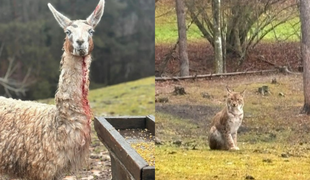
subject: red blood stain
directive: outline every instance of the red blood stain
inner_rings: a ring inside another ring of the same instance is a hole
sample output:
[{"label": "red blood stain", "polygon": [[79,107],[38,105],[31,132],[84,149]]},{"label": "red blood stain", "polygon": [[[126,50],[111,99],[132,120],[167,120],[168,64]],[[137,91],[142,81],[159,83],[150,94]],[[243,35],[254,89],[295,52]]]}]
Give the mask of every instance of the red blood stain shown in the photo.
[{"label": "red blood stain", "polygon": [[87,100],[88,92],[88,85],[87,83],[88,79],[87,80],[88,69],[86,65],[86,59],[87,58],[83,57],[82,67],[82,71],[83,75],[81,89],[82,87],[82,103],[84,111],[88,119],[89,125],[91,121],[91,112],[88,99]]}]

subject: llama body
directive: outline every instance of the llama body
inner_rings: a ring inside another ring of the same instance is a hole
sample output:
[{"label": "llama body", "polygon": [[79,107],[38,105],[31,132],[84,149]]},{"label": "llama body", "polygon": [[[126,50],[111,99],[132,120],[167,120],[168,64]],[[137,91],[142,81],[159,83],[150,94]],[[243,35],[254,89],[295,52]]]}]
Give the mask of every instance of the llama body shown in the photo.
[{"label": "llama body", "polygon": [[[11,99],[0,98],[0,120],[1,124],[0,129],[0,148],[1,152],[0,161],[0,172],[13,177],[35,179],[58,179],[64,172],[77,168],[84,163],[87,156],[90,138],[89,131],[82,125],[86,122],[80,122],[80,126],[76,121],[71,123],[66,120],[61,120],[57,114],[57,109],[55,106],[38,103],[19,101]],[[36,117],[41,117],[40,122]],[[86,120],[84,115],[84,120]]]},{"label": "llama body", "polygon": [[239,150],[237,143],[237,132],[242,122],[243,118],[243,108],[244,104],[243,97],[244,91],[241,93],[233,92],[227,88],[228,93],[226,105],[223,110],[216,114],[213,120],[209,134],[209,143],[210,149],[227,150]]},{"label": "llama body", "polygon": [[104,1],[100,1],[94,12],[85,20],[72,21],[58,12],[50,5],[49,6],[59,24],[63,27],[67,35],[63,46],[64,52],[61,61],[61,70],[57,92],[55,96],[55,102],[56,106],[26,101],[16,100],[0,97],[0,174],[8,175],[9,177],[36,180],[54,180],[58,179],[66,172],[77,169],[86,163],[89,152],[91,115],[88,99],[87,99],[89,84],[89,69],[91,62],[91,52],[93,48],[92,35],[93,29],[99,22],[103,13]]}]

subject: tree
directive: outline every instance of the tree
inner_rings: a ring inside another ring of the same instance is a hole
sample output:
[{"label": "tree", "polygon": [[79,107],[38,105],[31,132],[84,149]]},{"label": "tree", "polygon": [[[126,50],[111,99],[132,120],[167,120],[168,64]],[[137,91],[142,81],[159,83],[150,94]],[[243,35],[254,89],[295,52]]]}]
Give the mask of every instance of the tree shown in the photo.
[{"label": "tree", "polygon": [[179,49],[180,67],[180,76],[188,76],[189,74],[189,63],[187,51],[187,37],[186,33],[185,14],[185,9],[183,0],[175,0],[176,4],[177,21],[178,27],[178,39]]},{"label": "tree", "polygon": [[[249,49],[254,48],[256,44],[260,42],[266,35],[278,26],[292,19],[297,17],[297,0],[250,0],[252,1],[244,0],[221,0],[221,28],[223,59],[229,56],[238,60],[238,64],[242,64]],[[214,37],[216,35],[214,25],[215,22],[212,14],[217,6],[211,6],[210,1],[192,0],[187,0],[186,3],[190,17],[201,32],[203,37],[207,39],[210,44],[215,48]]]},{"label": "tree", "polygon": [[303,65],[303,76],[304,96],[304,105],[302,109],[301,113],[305,114],[310,115],[310,4],[309,0],[300,0],[300,9],[301,29],[302,38],[301,41],[301,50]]},{"label": "tree", "polygon": [[[10,57],[12,58],[8,58],[8,63],[9,61],[8,67],[4,76],[2,77],[0,77],[0,86],[2,86],[4,88],[5,94],[7,97],[12,97],[11,93],[13,92],[18,96],[25,95],[25,94],[28,89],[27,89],[30,84],[30,83],[28,80],[28,79],[30,75],[31,69],[28,69],[28,71],[23,80],[21,81],[16,80],[13,78],[14,73],[18,67],[18,65],[14,63],[15,59],[15,57]],[[1,55],[3,50],[4,44],[2,44],[0,48],[0,57]]]},{"label": "tree", "polygon": [[212,3],[213,9],[212,7],[213,13],[213,21],[214,27],[213,25],[214,37],[213,35],[214,51],[215,58],[214,65],[215,73],[223,73],[224,69],[223,60],[222,41],[221,28],[221,12],[220,14],[221,1],[219,0],[213,0]]}]

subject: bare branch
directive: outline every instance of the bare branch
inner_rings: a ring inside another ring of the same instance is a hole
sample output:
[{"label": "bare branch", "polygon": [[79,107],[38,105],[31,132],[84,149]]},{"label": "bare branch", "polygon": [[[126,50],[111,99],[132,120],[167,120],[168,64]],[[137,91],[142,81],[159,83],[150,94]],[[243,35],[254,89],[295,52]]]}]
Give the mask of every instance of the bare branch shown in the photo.
[{"label": "bare branch", "polygon": [[[8,62],[9,62],[7,70],[4,76],[5,77],[0,77],[0,87],[1,85],[4,89],[6,96],[11,97],[12,97],[11,91],[12,92],[18,96],[22,96],[21,95],[25,96],[25,94],[28,89],[26,88],[30,87],[28,86],[34,82],[29,81],[29,76],[30,78],[32,68],[29,68],[25,76],[21,82],[13,79],[12,76],[15,72],[17,70],[18,66],[15,62],[15,56],[8,58]],[[4,47],[4,43],[3,42],[0,48],[0,57],[1,55]]]}]

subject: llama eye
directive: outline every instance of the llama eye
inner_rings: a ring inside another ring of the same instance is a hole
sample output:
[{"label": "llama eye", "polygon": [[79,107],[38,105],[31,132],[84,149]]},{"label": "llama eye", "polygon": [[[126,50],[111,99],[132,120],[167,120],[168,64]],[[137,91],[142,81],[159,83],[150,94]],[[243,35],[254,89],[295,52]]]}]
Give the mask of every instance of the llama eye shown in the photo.
[{"label": "llama eye", "polygon": [[92,29],[90,29],[89,32],[90,36],[91,34],[92,36],[95,31]]},{"label": "llama eye", "polygon": [[71,31],[70,30],[66,30],[65,33],[68,35],[66,36],[70,36],[71,35]]},{"label": "llama eye", "polygon": [[92,36],[95,31],[92,29],[91,29],[88,31],[91,36]]}]

